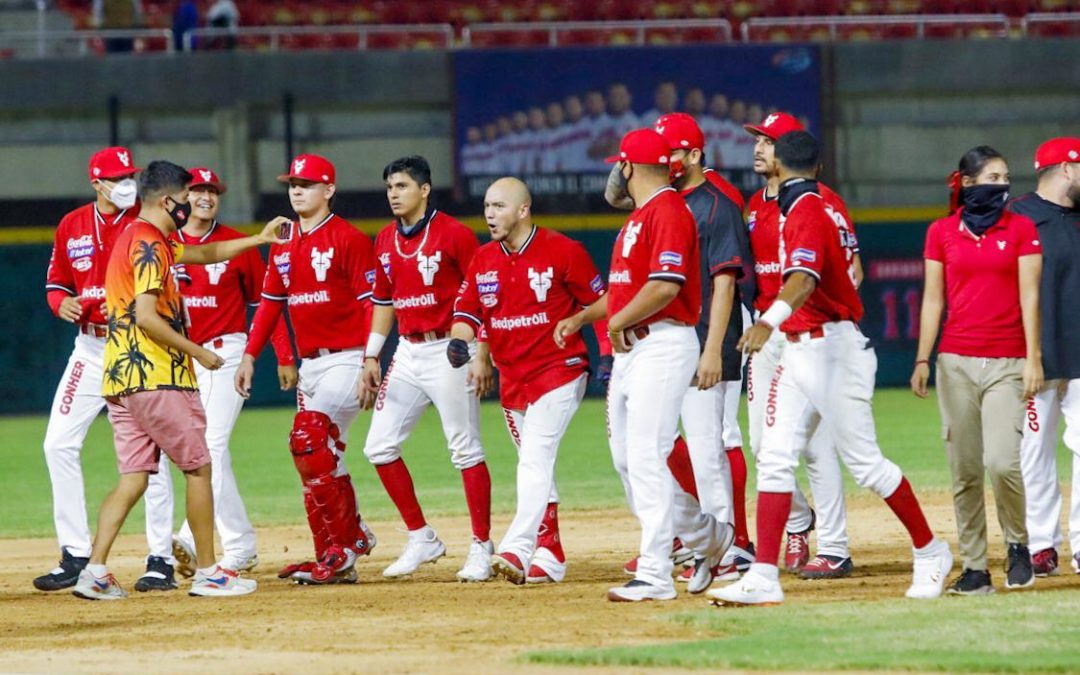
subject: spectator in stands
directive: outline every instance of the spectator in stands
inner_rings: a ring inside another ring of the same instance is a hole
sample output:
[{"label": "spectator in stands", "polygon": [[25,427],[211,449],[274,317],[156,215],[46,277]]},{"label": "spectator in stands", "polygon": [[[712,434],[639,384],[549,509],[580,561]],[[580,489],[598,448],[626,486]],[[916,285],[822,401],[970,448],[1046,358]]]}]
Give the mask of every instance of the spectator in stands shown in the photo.
[{"label": "spectator in stands", "polygon": [[236,47],[236,32],[239,25],[240,15],[239,9],[233,0],[216,0],[207,13],[207,22],[210,27],[229,30],[229,34],[222,39],[217,37],[213,42],[216,47],[221,45],[230,50]]},{"label": "spectator in stands", "polygon": [[514,112],[511,117],[512,127],[512,132],[508,140],[508,149],[509,153],[507,159],[510,164],[510,174],[517,176],[521,176],[527,173],[528,162],[529,158],[527,150],[530,138],[528,116],[527,112],[520,110]]},{"label": "spectator in stands", "polygon": [[502,115],[497,118],[496,122],[498,131],[498,139],[495,148],[497,154],[492,164],[496,170],[493,173],[501,175],[506,175],[512,173],[513,169],[511,165],[512,155],[512,148],[514,140],[514,133],[513,124],[509,115]]},{"label": "spectator in stands", "polygon": [[528,110],[529,127],[527,138],[527,143],[524,153],[527,157],[526,174],[539,173],[544,152],[550,136],[546,115],[543,108],[534,105]]},{"label": "spectator in stands", "polygon": [[[95,27],[104,30],[132,30],[141,27],[143,23],[143,10],[141,0],[93,0],[92,11],[92,22]],[[133,38],[109,38],[104,41],[106,52],[112,53],[132,52],[134,42]]]},{"label": "spectator in stands", "polygon": [[1039,296],[1042,256],[1037,227],[1030,218],[1006,210],[1010,178],[1004,156],[986,145],[965,152],[950,182],[953,190],[951,214],[931,224],[926,235],[924,285],[917,355],[911,381],[912,391],[920,398],[928,397],[929,362],[944,311],[948,310],[938,349],[936,385],[944,438],[953,482],[952,491],[964,571],[947,587],[950,594],[973,595],[993,592],[989,570],[983,474],[989,473],[999,520],[1007,546],[1006,589],[1029,587],[1034,581],[1025,516],[1025,495],[1020,456],[1025,401],[1041,389],[1043,378],[1040,348]]},{"label": "spectator in stands", "polygon": [[482,173],[488,175],[497,175],[499,172],[498,141],[499,137],[498,125],[494,122],[489,122],[484,125],[484,142],[486,146],[488,159],[483,168]]},{"label": "spectator in stands", "polygon": [[598,90],[591,90],[585,93],[585,106],[588,122],[588,128],[590,135],[587,154],[588,160],[583,170],[597,172],[602,171],[606,172],[608,166],[603,162],[610,154],[610,139],[605,136],[609,131],[611,127],[610,117],[607,112],[607,105],[603,93]]},{"label": "spectator in stands", "polygon": [[597,139],[594,144],[599,143],[599,150],[601,158],[617,154],[620,141],[625,134],[641,126],[639,119],[632,109],[632,97],[626,85],[620,82],[615,82],[608,86],[606,103],[607,111],[606,125],[600,128]]},{"label": "spectator in stands", "polygon": [[670,81],[664,81],[657,86],[654,95],[654,107],[644,113],[641,118],[641,124],[652,125],[659,117],[676,111],[678,106],[678,97],[677,88],[674,82]]},{"label": "spectator in stands", "polygon": [[728,116],[730,106],[727,96],[721,93],[714,93],[709,102],[708,113],[700,123],[706,134],[706,158],[708,166],[717,167],[724,166],[723,157],[729,152],[736,136],[745,132],[733,123]]},{"label": "spectator in stands", "polygon": [[588,153],[591,136],[589,119],[585,116],[581,99],[575,95],[570,95],[564,101],[567,131],[563,139],[562,156],[562,162],[563,170],[576,173],[586,171],[588,167]]},{"label": "spectator in stands", "polygon": [[690,88],[685,95],[683,105],[684,111],[692,116],[698,121],[706,114],[706,98],[702,89],[698,88]]},{"label": "spectator in stands", "polygon": [[[194,0],[182,0],[178,4],[174,13],[172,30],[173,34],[174,46],[177,51],[182,51],[184,48],[184,36],[199,25],[198,9]],[[193,50],[198,48],[197,43],[193,42]]]},{"label": "spectator in stands", "polygon": [[480,127],[471,126],[466,129],[466,141],[462,146],[459,153],[462,174],[468,176],[481,175],[489,157],[485,154],[488,150],[485,145]]},{"label": "spectator in stands", "polygon": [[[735,135],[727,153],[723,157],[725,168],[740,169],[750,169],[753,165],[755,137],[750,134],[741,133]],[[730,119],[739,129],[749,122],[748,106],[742,99],[736,99],[731,102],[729,114]],[[757,123],[763,121],[759,119]]]},{"label": "spectator in stands", "polygon": [[564,143],[568,130],[564,124],[565,116],[562,105],[558,102],[550,102],[546,109],[546,115],[548,128],[546,141],[541,155],[540,168],[541,173],[557,173],[565,170],[563,164],[564,155],[563,151]]}]

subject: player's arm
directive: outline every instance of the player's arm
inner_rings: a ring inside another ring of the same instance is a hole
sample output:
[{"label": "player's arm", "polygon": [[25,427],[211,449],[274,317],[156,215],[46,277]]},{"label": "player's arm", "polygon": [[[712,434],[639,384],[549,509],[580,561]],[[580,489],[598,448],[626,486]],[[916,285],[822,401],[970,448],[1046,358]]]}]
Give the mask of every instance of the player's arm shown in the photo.
[{"label": "player's arm", "polygon": [[857,253],[855,253],[852,261],[856,288],[860,288],[865,278],[863,266],[861,260],[861,256]]},{"label": "player's arm", "polygon": [[807,271],[794,271],[787,276],[777,298],[770,307],[740,339],[737,349],[745,353],[754,353],[760,350],[768,340],[773,330],[778,328],[789,317],[800,308],[811,295],[817,286],[818,278]]},{"label": "player's arm", "polygon": [[245,398],[249,397],[253,380],[255,361],[278,324],[283,322],[283,313],[287,297],[275,265],[268,266],[261,300],[253,318],[243,356],[234,377],[234,386],[237,392]]},{"label": "player's arm", "polygon": [[924,262],[924,284],[920,314],[920,326],[916,358],[910,382],[913,393],[920,398],[928,397],[929,362],[933,348],[938,336],[941,319],[944,309],[944,266],[942,262],[928,258]]},{"label": "player's arm", "polygon": [[626,342],[625,331],[648,318],[670,304],[679,294],[682,284],[674,281],[650,279],[639,291],[626,306],[608,320],[608,334],[611,339],[613,350],[618,353],[629,352],[629,346]]},{"label": "player's arm", "polygon": [[607,316],[608,301],[606,293],[600,299],[571,316],[558,322],[553,332],[553,337],[559,348],[565,348],[567,338],[577,332],[585,325],[593,324]]},{"label": "player's arm", "polygon": [[716,385],[720,380],[722,373],[722,350],[724,337],[727,331],[734,302],[736,282],[734,270],[725,270],[714,276],[711,281],[713,287],[709,310],[709,325],[706,338],[699,361],[697,373],[697,385],[699,390],[706,390]]},{"label": "player's arm", "polygon": [[468,364],[467,384],[474,386],[476,396],[481,399],[494,389],[494,370],[490,355],[490,347],[488,341],[478,341],[476,354]]},{"label": "player's arm", "polygon": [[224,364],[224,359],[215,353],[193,342],[180,333],[174,330],[170,325],[157,311],[158,293],[151,291],[138,294],[135,299],[135,324],[154,341],[160,343],[189,355],[209,370],[216,370]]},{"label": "player's arm", "polygon": [[1040,324],[1039,290],[1042,268],[1042,253],[1019,256],[1018,266],[1021,309],[1026,345],[1026,356],[1023,371],[1024,395],[1025,400],[1031,398],[1043,387],[1044,373],[1042,362]]},{"label": "player's arm", "polygon": [[[294,351],[283,311],[273,328],[270,338],[270,342],[277,359],[277,372],[280,390],[285,391],[293,389],[298,383],[298,372]],[[257,309],[262,299],[261,293],[266,274],[266,266],[259,252],[253,249],[246,252],[240,259],[242,263],[241,271],[241,288],[245,302]]]},{"label": "player's arm", "polygon": [[77,323],[82,319],[86,309],[76,291],[76,284],[68,255],[57,255],[57,251],[64,251],[61,239],[66,228],[62,222],[56,232],[46,280],[46,299],[51,310],[58,318],[71,323]]},{"label": "player's arm", "polygon": [[710,210],[711,215],[699,219],[703,235],[701,255],[706,263],[710,278],[702,283],[712,283],[710,306],[702,309],[709,313],[708,330],[699,360],[696,379],[699,390],[706,390],[716,385],[722,377],[723,344],[734,306],[738,274],[742,273],[744,260],[751,256],[745,234],[745,224],[740,210],[735,202],[725,197],[719,207]]},{"label": "player's arm", "polygon": [[393,325],[395,317],[394,305],[372,302],[371,328],[366,341],[365,355],[359,393],[361,407],[366,410],[373,406],[382,381],[380,354]]},{"label": "player's arm", "polygon": [[241,238],[212,242],[194,246],[186,246],[177,258],[177,263],[192,264],[210,264],[232,259],[249,250],[265,244],[284,244],[289,240],[278,237],[282,225],[291,221],[287,218],[279,216],[268,222],[258,234]]}]

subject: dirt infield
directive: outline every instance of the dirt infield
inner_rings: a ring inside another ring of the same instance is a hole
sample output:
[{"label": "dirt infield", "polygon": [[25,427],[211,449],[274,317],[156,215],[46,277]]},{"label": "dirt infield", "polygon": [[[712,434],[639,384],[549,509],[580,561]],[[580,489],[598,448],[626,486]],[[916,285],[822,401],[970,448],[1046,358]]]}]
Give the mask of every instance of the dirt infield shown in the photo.
[{"label": "dirt infield", "polygon": [[[54,595],[33,591],[30,580],[55,561],[54,540],[0,540],[0,672],[225,672],[270,673],[313,671],[343,672],[536,673],[567,671],[525,664],[516,658],[526,651],[559,648],[609,646],[705,638],[664,618],[669,613],[706,608],[705,600],[684,594],[675,602],[626,605],[604,601],[605,588],[625,582],[621,566],[637,546],[637,523],[623,511],[563,513],[563,538],[571,562],[567,582],[556,586],[515,587],[501,581],[467,586],[453,579],[467,552],[467,519],[439,519],[434,523],[450,549],[447,557],[405,581],[383,580],[380,570],[398,554],[406,536],[394,522],[373,522],[380,544],[360,565],[361,583],[354,586],[300,587],[278,580],[274,573],[285,562],[304,557],[310,546],[305,527],[260,530],[259,592],[250,597],[220,600],[192,598],[182,592],[147,595],[132,592],[130,601],[92,604],[65,593]],[[857,572],[851,579],[829,582],[806,582],[785,577],[788,604],[901,597],[910,579],[910,553],[904,533],[879,500],[862,494],[850,502],[850,532]],[[140,536],[126,536],[114,548],[112,569],[129,592],[140,571],[144,541]],[[933,495],[927,509],[931,522],[951,540],[955,539],[951,503],[946,495]],[[506,515],[495,517],[495,532],[500,535],[509,521]],[[1048,580],[1047,586],[1073,582],[1071,575]],[[1001,556],[1000,536],[991,550]]]}]

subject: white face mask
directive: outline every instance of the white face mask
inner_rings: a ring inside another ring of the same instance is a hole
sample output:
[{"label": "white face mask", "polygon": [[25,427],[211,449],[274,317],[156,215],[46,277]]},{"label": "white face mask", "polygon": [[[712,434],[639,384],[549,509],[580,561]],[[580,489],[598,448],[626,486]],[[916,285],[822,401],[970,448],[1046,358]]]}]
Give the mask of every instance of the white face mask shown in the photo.
[{"label": "white face mask", "polygon": [[137,200],[137,196],[138,190],[136,181],[131,178],[127,178],[116,183],[111,189],[108,198],[114,205],[121,209],[128,209],[134,206]]}]

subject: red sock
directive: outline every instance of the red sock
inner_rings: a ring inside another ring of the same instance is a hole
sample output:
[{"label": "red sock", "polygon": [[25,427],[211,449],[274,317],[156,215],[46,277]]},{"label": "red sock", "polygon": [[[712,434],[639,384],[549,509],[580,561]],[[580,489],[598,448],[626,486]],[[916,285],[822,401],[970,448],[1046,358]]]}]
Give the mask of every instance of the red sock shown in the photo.
[{"label": "red sock", "polygon": [[726,450],[731,472],[735,536],[734,545],[746,549],[750,543],[747,526],[745,503],[745,495],[747,476],[747,467],[742,447],[734,447]]},{"label": "red sock", "polygon": [[408,530],[416,530],[426,526],[426,521],[416,496],[413,482],[410,474],[403,460],[400,458],[390,463],[376,466],[377,473],[389,496],[397,508]]},{"label": "red sock", "polygon": [[792,498],[791,493],[759,492],[757,504],[757,539],[756,562],[777,566],[779,560],[781,544],[786,523],[789,516]]},{"label": "red sock", "polygon": [[466,499],[472,524],[473,536],[479,541],[484,542],[490,540],[491,488],[491,479],[485,461],[462,471],[462,476]]},{"label": "red sock", "polygon": [[695,478],[687,444],[683,436],[678,436],[668,457],[667,464],[672,474],[683,491],[698,499],[698,495]]},{"label": "red sock", "polygon": [[565,562],[565,556],[561,544],[558,522],[558,503],[550,502],[547,507],[541,524],[538,531],[537,546],[546,548],[550,550],[560,562]]},{"label": "red sock", "polygon": [[905,476],[896,490],[885,501],[907,530],[911,538],[913,546],[918,549],[922,548],[931,542],[934,537],[917,498],[914,494],[908,481]]}]

